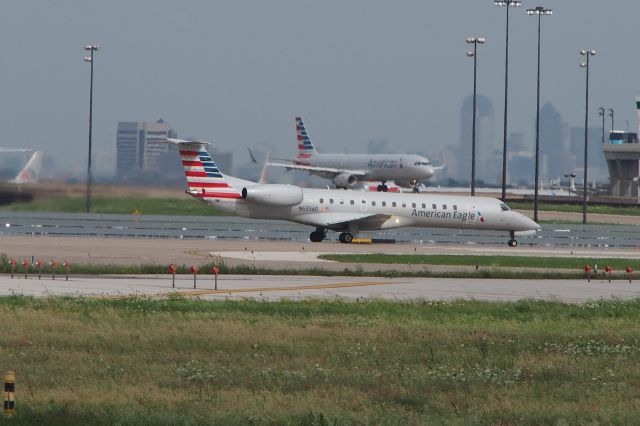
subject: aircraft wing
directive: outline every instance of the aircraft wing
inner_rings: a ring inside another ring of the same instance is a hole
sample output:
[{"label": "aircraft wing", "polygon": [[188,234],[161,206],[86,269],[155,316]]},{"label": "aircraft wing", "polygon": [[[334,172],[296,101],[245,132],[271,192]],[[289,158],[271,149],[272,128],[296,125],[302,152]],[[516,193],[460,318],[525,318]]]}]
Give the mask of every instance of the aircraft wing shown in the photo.
[{"label": "aircraft wing", "polygon": [[339,230],[348,229],[351,225],[355,225],[358,229],[365,230],[375,230],[380,229],[381,225],[391,217],[391,215],[385,214],[351,213],[334,213],[330,212],[322,213],[323,212],[296,217],[296,221],[306,224],[319,227],[325,227],[334,230]]},{"label": "aircraft wing", "polygon": [[337,175],[346,173],[361,177],[365,176],[366,172],[362,170],[355,170],[341,169],[325,167],[309,166],[293,164],[288,164],[268,162],[264,164],[268,166],[281,167],[285,168],[288,170],[300,170],[307,171],[311,173],[319,173],[333,175]]}]

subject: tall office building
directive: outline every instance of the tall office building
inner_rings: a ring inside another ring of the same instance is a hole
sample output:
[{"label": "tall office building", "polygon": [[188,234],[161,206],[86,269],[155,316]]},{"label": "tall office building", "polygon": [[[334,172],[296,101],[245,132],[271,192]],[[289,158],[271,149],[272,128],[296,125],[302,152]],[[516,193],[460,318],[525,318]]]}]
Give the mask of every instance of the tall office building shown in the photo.
[{"label": "tall office building", "polygon": [[151,171],[158,170],[160,163],[160,158],[162,154],[168,152],[169,146],[164,142],[166,138],[176,138],[177,134],[169,124],[160,119],[156,122],[118,122],[116,143],[117,153],[117,174],[120,176],[130,173],[137,173],[143,171]]},{"label": "tall office building", "polygon": [[[501,175],[501,168],[495,166],[501,161],[502,143],[494,137],[495,132],[494,125],[494,108],[489,98],[483,95],[477,95],[476,104],[476,179],[492,184],[498,183]],[[460,142],[459,146],[460,164],[459,177],[466,180],[470,178],[471,162],[472,128],[473,96],[467,96],[463,102],[460,115]]]}]

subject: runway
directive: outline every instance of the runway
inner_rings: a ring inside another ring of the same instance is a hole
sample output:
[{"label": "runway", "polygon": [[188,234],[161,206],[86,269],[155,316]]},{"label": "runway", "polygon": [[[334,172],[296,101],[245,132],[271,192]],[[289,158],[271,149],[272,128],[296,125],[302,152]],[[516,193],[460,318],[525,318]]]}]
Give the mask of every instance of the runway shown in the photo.
[{"label": "runway", "polygon": [[208,300],[242,299],[247,298],[268,301],[287,299],[300,300],[313,298],[349,300],[382,299],[399,301],[418,300],[445,301],[449,300],[514,301],[525,299],[547,300],[574,303],[605,299],[632,299],[640,296],[640,282],[615,281],[610,283],[600,280],[589,283],[585,280],[532,280],[401,278],[393,279],[366,277],[332,277],[264,275],[232,275],[218,277],[218,290],[214,289],[213,276],[200,276],[197,281],[197,289],[193,289],[193,277],[187,274],[176,277],[176,288],[172,288],[170,275],[156,276],[122,276],[72,277],[67,281],[59,275],[56,280],[46,277],[40,280],[36,276],[11,278],[4,274],[0,279],[0,295],[26,295],[38,297],[53,296],[85,296],[111,298],[138,296],[161,298],[171,295],[181,295],[185,297],[196,297]]},{"label": "runway", "polygon": [[[609,257],[640,259],[640,248],[524,246],[511,248],[506,245],[435,244],[431,245],[405,244],[350,245],[330,242],[314,243],[303,243],[292,241],[203,240],[83,237],[19,236],[1,236],[0,241],[0,252],[19,261],[23,259],[48,261],[52,259],[71,261],[73,265],[78,263],[103,265],[107,264],[120,265],[129,264],[198,265],[209,262],[214,258],[221,257],[229,265],[247,264],[277,269],[306,268],[319,266],[335,270],[359,266],[355,264],[318,261],[317,255],[324,253],[394,253],[470,255],[488,255],[584,257],[597,259]],[[383,269],[424,268],[420,266],[395,265],[361,264],[361,268],[376,270]]]}]

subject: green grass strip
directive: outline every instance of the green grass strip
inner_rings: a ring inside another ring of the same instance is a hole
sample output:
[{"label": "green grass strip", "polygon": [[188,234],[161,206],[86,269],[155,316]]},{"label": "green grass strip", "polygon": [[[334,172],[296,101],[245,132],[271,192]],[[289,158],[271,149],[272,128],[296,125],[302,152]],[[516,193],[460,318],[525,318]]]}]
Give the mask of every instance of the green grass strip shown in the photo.
[{"label": "green grass strip", "polygon": [[[622,215],[629,216],[640,216],[640,207],[635,206],[623,207],[600,205],[588,205],[588,213],[599,214]],[[582,213],[582,205],[576,204],[562,204],[540,203],[539,202],[538,209],[542,211],[552,211],[565,212]],[[532,202],[524,201],[509,201],[508,204],[511,208],[518,210],[533,210],[534,207]]]},{"label": "green grass strip", "polygon": [[[216,208],[191,198],[156,198],[109,196],[97,196],[92,198],[91,213],[105,214],[186,215],[201,216],[224,215],[228,214]],[[40,198],[28,203],[17,203],[0,207],[0,211],[41,211],[52,212],[85,213],[85,199],[81,197],[68,197]]]}]

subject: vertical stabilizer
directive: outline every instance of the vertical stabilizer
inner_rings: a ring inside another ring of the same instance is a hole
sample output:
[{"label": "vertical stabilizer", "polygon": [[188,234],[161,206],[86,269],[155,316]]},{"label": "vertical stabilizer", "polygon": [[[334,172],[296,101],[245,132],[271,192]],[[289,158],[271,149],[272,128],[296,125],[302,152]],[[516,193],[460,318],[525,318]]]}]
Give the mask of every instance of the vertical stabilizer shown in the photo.
[{"label": "vertical stabilizer", "polygon": [[180,156],[189,188],[188,192],[195,197],[204,199],[213,198],[226,198],[233,199],[240,198],[240,192],[230,185],[225,177],[216,165],[213,159],[206,149],[208,143],[202,142],[187,141],[175,139],[167,139],[168,142],[176,146]]},{"label": "vertical stabilizer", "polygon": [[301,117],[295,117],[296,125],[296,129],[298,148],[298,154],[296,159],[299,164],[304,164],[316,151],[310,139],[303,122]]},{"label": "vertical stabilizer", "polygon": [[20,184],[35,183],[39,181],[41,173],[43,152],[41,151],[35,151],[25,165],[12,182]]}]

